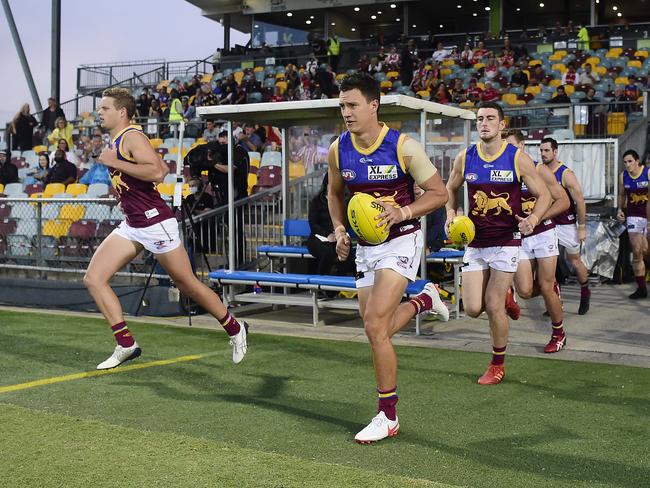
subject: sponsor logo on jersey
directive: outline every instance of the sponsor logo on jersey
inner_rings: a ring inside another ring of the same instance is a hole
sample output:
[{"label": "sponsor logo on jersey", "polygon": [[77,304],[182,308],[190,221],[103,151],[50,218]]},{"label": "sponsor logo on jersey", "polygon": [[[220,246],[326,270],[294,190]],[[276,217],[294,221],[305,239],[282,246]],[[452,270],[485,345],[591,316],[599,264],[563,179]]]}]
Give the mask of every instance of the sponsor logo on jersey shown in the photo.
[{"label": "sponsor logo on jersey", "polygon": [[467,173],[466,176],[466,181],[468,182],[472,182],[477,180],[478,179],[478,175],[475,173]]},{"label": "sponsor logo on jersey", "polygon": [[489,163],[485,163],[484,165],[483,163],[483,168],[487,169],[495,167],[494,166],[494,165]]},{"label": "sponsor logo on jersey", "polygon": [[490,181],[495,182],[514,182],[514,174],[512,170],[498,170],[494,169],[490,171]]},{"label": "sponsor logo on jersey", "polygon": [[368,181],[385,180],[392,180],[398,178],[397,169],[397,165],[369,165],[368,168]]},{"label": "sponsor logo on jersey", "polygon": [[641,181],[637,183],[637,187],[640,188],[647,188],[649,182],[647,181]]},{"label": "sponsor logo on jersey", "polygon": [[345,169],[341,171],[341,175],[342,177],[345,181],[349,181],[353,180],[356,176],[356,172],[350,169]]},{"label": "sponsor logo on jersey", "polygon": [[359,160],[359,163],[365,164],[366,163],[371,163],[373,162],[372,158],[365,157],[361,157]]}]

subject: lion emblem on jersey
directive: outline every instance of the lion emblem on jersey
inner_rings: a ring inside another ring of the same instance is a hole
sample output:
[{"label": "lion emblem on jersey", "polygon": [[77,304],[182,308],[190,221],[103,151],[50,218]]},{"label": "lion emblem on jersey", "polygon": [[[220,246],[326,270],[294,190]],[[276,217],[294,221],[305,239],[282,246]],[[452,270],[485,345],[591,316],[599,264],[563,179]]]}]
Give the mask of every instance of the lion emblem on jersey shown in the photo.
[{"label": "lion emblem on jersey", "polygon": [[512,210],[507,201],[509,197],[509,193],[503,192],[505,193],[496,194],[490,192],[492,198],[488,197],[486,193],[480,190],[475,192],[473,196],[476,206],[472,211],[472,215],[477,215],[486,216],[487,212],[491,210],[496,210],[492,215],[500,215],[504,211],[511,215],[512,215]]},{"label": "lion emblem on jersey", "polygon": [[646,194],[631,193],[630,196],[630,203],[634,204],[643,203],[648,201],[648,195]]},{"label": "lion emblem on jersey", "polygon": [[383,195],[383,196],[378,192],[373,192],[373,196],[374,196],[379,200],[383,202],[387,203],[397,208],[401,207],[400,206],[395,200],[395,196],[396,197],[398,192],[396,191],[391,195]]},{"label": "lion emblem on jersey", "polygon": [[130,190],[129,185],[124,182],[122,178],[122,174],[119,170],[115,172],[111,172],[110,177],[112,185],[116,192],[121,195],[123,190]]},{"label": "lion emblem on jersey", "polygon": [[531,214],[533,210],[535,205],[536,199],[535,197],[533,197],[526,199],[522,199],[522,210],[525,214],[529,215]]}]

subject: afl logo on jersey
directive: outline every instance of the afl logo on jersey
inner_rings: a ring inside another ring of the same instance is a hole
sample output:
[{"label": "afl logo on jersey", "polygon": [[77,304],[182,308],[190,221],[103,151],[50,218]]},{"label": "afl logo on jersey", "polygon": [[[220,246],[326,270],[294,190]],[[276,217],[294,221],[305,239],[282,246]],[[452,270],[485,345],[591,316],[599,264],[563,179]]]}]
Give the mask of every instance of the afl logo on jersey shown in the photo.
[{"label": "afl logo on jersey", "polygon": [[467,182],[472,182],[477,180],[478,179],[478,175],[475,173],[467,173],[465,178]]},{"label": "afl logo on jersey", "polygon": [[349,181],[353,180],[356,176],[356,174],[353,170],[349,169],[345,169],[341,171],[341,175],[342,177],[345,181]]}]

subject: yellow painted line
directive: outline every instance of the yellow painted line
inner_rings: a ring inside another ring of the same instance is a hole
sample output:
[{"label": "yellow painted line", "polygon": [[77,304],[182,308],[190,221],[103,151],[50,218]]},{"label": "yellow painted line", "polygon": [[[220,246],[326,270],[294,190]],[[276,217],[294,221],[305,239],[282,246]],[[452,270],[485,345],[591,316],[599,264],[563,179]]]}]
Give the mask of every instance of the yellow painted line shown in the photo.
[{"label": "yellow painted line", "polygon": [[215,354],[217,353],[207,353],[205,354],[181,356],[176,358],[141,363],[137,363],[108,370],[96,370],[59,376],[17,384],[5,386],[0,386],[0,394],[48,385],[63,382],[106,375],[115,374],[142,369],[198,360]]}]

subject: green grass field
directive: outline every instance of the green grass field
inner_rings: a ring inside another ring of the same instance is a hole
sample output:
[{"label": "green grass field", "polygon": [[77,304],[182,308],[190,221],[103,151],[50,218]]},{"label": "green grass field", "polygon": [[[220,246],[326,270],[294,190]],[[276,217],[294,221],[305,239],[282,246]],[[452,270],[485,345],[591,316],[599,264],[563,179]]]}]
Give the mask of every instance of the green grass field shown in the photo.
[{"label": "green grass field", "polygon": [[115,346],[104,321],[43,314],[0,312],[0,486],[15,487],[388,487],[635,487],[650,486],[650,371],[646,369],[552,360],[508,357],[506,381],[497,387],[480,387],[474,383],[489,361],[488,355],[410,347],[400,347],[400,435],[374,445],[357,445],[351,438],[375,414],[374,378],[367,344],[258,335],[251,331],[249,355],[241,365],[232,365],[226,335],[220,330],[183,329],[134,322],[129,324],[144,352],[134,365],[191,355],[202,356],[196,359],[8,391],[6,386],[92,370]]}]

